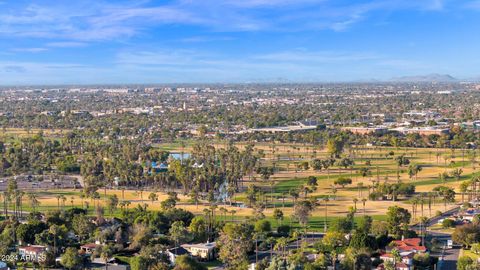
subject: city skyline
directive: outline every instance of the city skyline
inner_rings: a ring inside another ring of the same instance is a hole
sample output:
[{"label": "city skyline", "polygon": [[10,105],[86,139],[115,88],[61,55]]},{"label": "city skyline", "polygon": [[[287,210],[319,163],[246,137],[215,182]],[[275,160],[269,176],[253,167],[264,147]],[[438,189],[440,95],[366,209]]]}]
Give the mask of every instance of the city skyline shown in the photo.
[{"label": "city skyline", "polygon": [[47,1],[34,2],[30,1],[0,2],[0,49],[0,85],[42,84],[138,83],[271,82],[325,82],[387,80],[398,77],[422,75],[434,73],[447,74],[459,79],[478,79],[480,75],[478,67],[480,53],[476,49],[480,39],[475,33],[475,26],[479,25],[480,1],[385,1],[271,0],[223,1],[219,4],[214,1],[180,1],[82,1],[74,3]]}]

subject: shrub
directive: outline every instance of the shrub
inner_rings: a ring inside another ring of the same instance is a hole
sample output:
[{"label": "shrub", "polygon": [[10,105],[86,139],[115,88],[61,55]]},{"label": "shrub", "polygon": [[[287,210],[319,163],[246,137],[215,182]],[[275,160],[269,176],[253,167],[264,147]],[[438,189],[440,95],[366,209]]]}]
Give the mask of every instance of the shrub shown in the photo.
[{"label": "shrub", "polygon": [[291,229],[289,225],[282,225],[277,227],[277,233],[282,236],[287,236],[291,233],[290,232]]},{"label": "shrub", "polygon": [[455,222],[453,220],[449,219],[444,219],[442,222],[442,227],[445,228],[451,228],[455,227]]}]

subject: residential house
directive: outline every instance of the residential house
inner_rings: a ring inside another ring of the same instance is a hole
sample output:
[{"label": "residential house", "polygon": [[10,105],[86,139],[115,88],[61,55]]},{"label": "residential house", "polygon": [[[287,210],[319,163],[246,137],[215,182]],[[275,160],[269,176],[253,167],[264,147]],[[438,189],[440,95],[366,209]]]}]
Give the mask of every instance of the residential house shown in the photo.
[{"label": "residential house", "polygon": [[96,243],[90,243],[80,246],[80,249],[82,253],[87,254],[91,254],[95,252],[97,248],[99,248],[100,245]]},{"label": "residential house", "polygon": [[407,239],[399,240],[394,240],[388,248],[387,246],[387,250],[389,253],[392,249],[396,249],[400,252],[407,252],[422,253],[427,252],[427,248],[426,247],[421,245],[421,238],[405,238]]},{"label": "residential house", "polygon": [[23,246],[18,248],[18,253],[20,257],[20,259],[27,261],[40,261],[45,259],[46,253],[47,250],[45,246],[37,245],[32,245],[30,246]]},{"label": "residential house", "polygon": [[177,257],[183,255],[190,255],[190,254],[185,248],[181,247],[176,247],[167,250],[167,255],[171,264],[174,265]]},{"label": "residential house", "polygon": [[[404,268],[408,270],[414,269],[413,268],[413,257],[415,253],[410,251],[411,252],[402,252],[400,253],[401,261],[395,261],[393,254],[389,253],[385,253],[381,255],[380,254],[380,258],[383,262],[387,262],[396,263],[396,269],[400,270],[404,270]],[[407,268],[404,267],[406,266]]]},{"label": "residential house", "polygon": [[206,260],[207,261],[215,259],[216,253],[216,245],[215,241],[210,243],[190,244],[185,244],[181,246],[186,249],[191,255],[198,258],[202,260]]}]

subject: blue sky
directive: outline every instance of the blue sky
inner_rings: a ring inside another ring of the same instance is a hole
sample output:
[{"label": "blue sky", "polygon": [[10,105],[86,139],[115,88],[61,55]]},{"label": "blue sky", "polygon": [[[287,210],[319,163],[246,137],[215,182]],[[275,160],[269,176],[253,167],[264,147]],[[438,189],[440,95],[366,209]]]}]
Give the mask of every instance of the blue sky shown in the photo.
[{"label": "blue sky", "polygon": [[0,85],[21,84],[157,83],[196,82],[265,82],[285,80],[306,82],[387,79],[398,76],[437,73],[447,73],[460,78],[480,78],[480,0],[223,0],[122,1],[82,0],[56,0],[46,1],[0,0]]}]

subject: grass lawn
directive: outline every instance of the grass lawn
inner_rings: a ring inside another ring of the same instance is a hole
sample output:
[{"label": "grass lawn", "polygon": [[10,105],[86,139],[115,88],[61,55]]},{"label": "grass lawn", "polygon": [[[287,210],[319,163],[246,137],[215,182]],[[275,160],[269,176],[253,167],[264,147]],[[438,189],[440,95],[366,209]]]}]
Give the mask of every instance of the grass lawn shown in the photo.
[{"label": "grass lawn", "polygon": [[[461,198],[458,188],[460,183],[480,173],[473,169],[472,162],[467,156],[463,161],[461,150],[454,153],[449,149],[426,149],[358,146],[346,150],[344,154],[349,154],[355,163],[352,169],[331,165],[328,170],[324,169],[317,171],[312,169],[295,171],[295,166],[300,160],[309,162],[314,158],[327,158],[328,154],[326,150],[313,145],[301,144],[259,143],[254,146],[264,151],[266,157],[261,160],[262,166],[266,166],[275,162],[279,169],[268,181],[262,181],[260,176],[256,175],[254,184],[261,188],[265,193],[267,205],[263,213],[270,219],[275,208],[280,208],[287,219],[293,212],[293,200],[290,195],[282,196],[290,190],[304,185],[309,176],[316,176],[318,185],[316,189],[307,196],[319,199],[319,204],[312,214],[311,225],[314,229],[323,229],[323,218],[325,210],[325,205],[322,199],[329,195],[330,201],[326,204],[329,218],[345,216],[356,199],[359,215],[363,213],[362,199],[368,198],[369,191],[368,187],[373,185],[375,180],[381,183],[395,183],[399,180],[405,183],[413,183],[416,187],[416,192],[429,192],[439,185],[446,185],[457,190],[457,202]],[[74,207],[82,207],[82,201],[89,203],[89,213],[93,213],[94,203],[91,199],[80,199],[80,190],[41,190],[36,192],[40,205],[37,210],[54,210],[58,208],[57,195],[62,195],[66,197],[65,208]],[[147,204],[149,210],[160,210],[160,202],[167,198],[166,193],[147,190],[142,192],[133,190],[107,190],[107,196],[116,195],[120,201],[125,200],[130,202],[129,208],[135,207],[139,204]],[[365,209],[366,214],[376,217],[383,217],[390,206],[396,205],[406,208],[411,212],[411,205],[407,200],[397,201],[374,201],[366,200]],[[178,140],[171,143],[162,143],[154,146],[160,149],[175,152],[183,151],[187,153],[191,152],[194,142],[190,140],[182,141]],[[401,167],[398,180],[397,175],[398,167],[394,158],[402,154],[409,158],[412,164],[418,164],[423,168],[416,177],[410,178],[408,174],[408,166]],[[208,203],[204,202],[197,207],[191,201],[190,197],[179,194],[180,202],[176,205],[195,214],[203,214],[203,210],[208,207]],[[246,217],[253,215],[253,210],[249,208],[218,205],[230,211],[234,210],[237,217]],[[463,172],[459,180],[451,177],[444,182],[439,179],[439,173],[450,172],[456,168],[462,168]],[[342,176],[352,178],[352,184],[344,187],[337,186],[335,195],[332,188],[335,180]],[[104,205],[106,217],[110,215],[109,211],[105,204],[104,189],[98,189],[100,197],[99,204]],[[238,202],[246,202],[246,193],[242,190],[234,195],[234,200]],[[366,160],[370,163],[369,167],[371,175],[363,177],[359,174],[359,169],[367,167]],[[158,201],[152,202],[147,199],[150,192],[154,192],[160,197]],[[27,196],[24,196],[23,209],[27,211],[31,209]],[[437,210],[444,211],[443,203],[432,206],[432,215]],[[217,147],[225,147],[225,141],[215,141]],[[113,216],[119,216],[122,212],[118,209],[114,211]],[[252,183],[245,177],[244,188]],[[237,143],[238,148],[243,148],[247,143]],[[444,161],[446,157],[448,161],[446,168]],[[390,151],[394,152],[394,156],[389,156]],[[304,194],[302,192],[299,199],[303,199]],[[359,192],[358,186],[363,186]]]},{"label": "grass lawn", "polygon": [[212,260],[214,261],[202,262],[200,263],[202,264],[208,268],[209,269],[213,269],[222,265],[222,262],[221,262],[217,260]]}]

